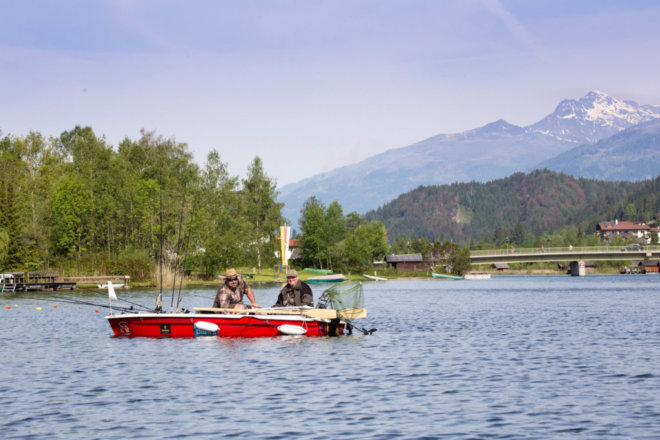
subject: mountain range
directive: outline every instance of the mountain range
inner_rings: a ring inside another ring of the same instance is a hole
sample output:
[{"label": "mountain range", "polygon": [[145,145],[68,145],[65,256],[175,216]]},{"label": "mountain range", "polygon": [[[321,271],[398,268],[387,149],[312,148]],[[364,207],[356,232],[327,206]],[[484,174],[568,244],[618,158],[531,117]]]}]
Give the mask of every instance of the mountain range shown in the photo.
[{"label": "mountain range", "polygon": [[585,144],[562,153],[537,165],[535,169],[544,168],[576,176],[612,180],[636,181],[652,179],[660,173],[660,119],[655,119],[629,128],[608,138],[599,141],[594,144]]},{"label": "mountain range", "polygon": [[[284,202],[283,215],[294,224],[298,222],[301,207],[306,199],[313,195],[326,204],[336,199],[347,212],[366,213],[421,185],[435,185],[459,182],[484,182],[505,177],[516,172],[544,168],[560,171],[579,177],[601,178],[611,180],[640,180],[657,175],[660,168],[660,158],[657,139],[660,133],[660,125],[654,119],[660,118],[660,107],[621,100],[597,91],[591,91],[578,100],[567,99],[560,102],[553,112],[534,124],[522,127],[499,120],[478,128],[455,134],[440,134],[411,145],[386,151],[358,162],[281,187],[279,201]],[[640,139],[646,153],[640,154]]]}]

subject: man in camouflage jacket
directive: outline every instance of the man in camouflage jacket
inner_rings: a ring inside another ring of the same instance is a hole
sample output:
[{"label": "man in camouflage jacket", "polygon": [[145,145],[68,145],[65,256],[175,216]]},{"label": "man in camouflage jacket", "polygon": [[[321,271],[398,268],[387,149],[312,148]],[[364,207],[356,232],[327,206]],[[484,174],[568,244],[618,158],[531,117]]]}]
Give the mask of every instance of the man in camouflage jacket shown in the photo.
[{"label": "man in camouflage jacket", "polygon": [[224,282],[224,284],[218,289],[213,306],[215,308],[247,309],[247,306],[243,302],[244,295],[247,295],[253,308],[257,308],[260,306],[256,301],[252,290],[245,281],[239,279],[236,270],[232,268],[227,270]]}]

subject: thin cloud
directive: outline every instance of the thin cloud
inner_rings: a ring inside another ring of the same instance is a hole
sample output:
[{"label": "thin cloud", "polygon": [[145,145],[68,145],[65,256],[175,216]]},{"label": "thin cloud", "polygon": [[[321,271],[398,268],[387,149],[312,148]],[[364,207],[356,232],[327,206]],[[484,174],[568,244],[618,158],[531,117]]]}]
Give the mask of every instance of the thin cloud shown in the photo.
[{"label": "thin cloud", "polygon": [[537,58],[546,63],[551,62],[551,58],[541,47],[534,37],[520,21],[516,19],[513,14],[506,10],[499,0],[481,0],[482,4],[497,18],[504,24],[507,29],[518,43]]}]

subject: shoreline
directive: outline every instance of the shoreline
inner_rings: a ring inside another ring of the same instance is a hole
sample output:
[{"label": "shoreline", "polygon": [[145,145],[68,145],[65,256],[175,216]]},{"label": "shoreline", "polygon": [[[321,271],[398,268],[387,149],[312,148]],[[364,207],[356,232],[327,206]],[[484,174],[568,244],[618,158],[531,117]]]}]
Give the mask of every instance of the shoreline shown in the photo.
[{"label": "shoreline", "polygon": [[[478,273],[488,274],[494,277],[521,276],[544,276],[553,275],[569,276],[571,275],[563,271],[550,270],[546,269],[537,269],[535,270],[509,270],[504,272],[492,271],[477,271],[468,273]],[[210,288],[215,288],[221,284],[221,280],[207,280],[189,279],[184,282],[184,288],[188,289],[197,287]],[[387,281],[426,280],[444,281],[425,274],[413,275],[401,274],[397,276],[390,276],[383,274]],[[268,280],[263,278],[268,277],[262,275],[260,279],[246,279],[247,284],[260,286],[273,285],[281,285],[286,282],[285,278]],[[138,288],[156,289],[159,288],[150,282],[132,282],[127,289]],[[346,274],[346,281],[357,281],[381,283],[386,281],[375,281],[367,279],[360,275]],[[587,272],[586,276],[593,275],[621,275],[619,271],[612,270],[591,271]],[[78,283],[78,287],[84,289],[94,289],[98,288],[96,284]],[[301,277],[301,281],[306,281],[306,277]]]}]

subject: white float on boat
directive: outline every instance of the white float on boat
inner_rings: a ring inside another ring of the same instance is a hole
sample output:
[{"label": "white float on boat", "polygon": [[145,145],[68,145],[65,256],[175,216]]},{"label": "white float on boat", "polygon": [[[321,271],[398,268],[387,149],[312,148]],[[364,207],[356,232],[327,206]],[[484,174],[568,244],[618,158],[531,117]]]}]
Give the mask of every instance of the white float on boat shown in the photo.
[{"label": "white float on boat", "polygon": [[284,324],[277,327],[280,332],[285,335],[303,335],[306,333],[306,329],[300,326],[292,325],[288,324]]}]

